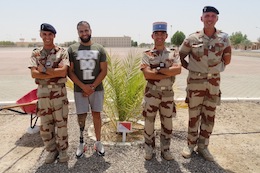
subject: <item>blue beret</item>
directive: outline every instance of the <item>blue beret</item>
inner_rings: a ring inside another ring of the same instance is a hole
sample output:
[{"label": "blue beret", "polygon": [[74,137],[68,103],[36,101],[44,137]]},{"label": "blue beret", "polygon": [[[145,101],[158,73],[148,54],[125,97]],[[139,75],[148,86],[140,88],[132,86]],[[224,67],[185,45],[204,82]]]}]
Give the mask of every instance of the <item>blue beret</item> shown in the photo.
[{"label": "blue beret", "polygon": [[153,32],[158,31],[163,31],[167,32],[167,23],[165,22],[154,22],[153,25]]},{"label": "blue beret", "polygon": [[219,12],[215,7],[209,6],[205,6],[203,9],[203,13],[209,12],[213,12],[217,14],[219,14]]},{"label": "blue beret", "polygon": [[49,31],[53,33],[54,34],[56,34],[56,32],[55,28],[51,25],[47,23],[43,23],[42,25],[41,23],[40,30],[43,31]]}]

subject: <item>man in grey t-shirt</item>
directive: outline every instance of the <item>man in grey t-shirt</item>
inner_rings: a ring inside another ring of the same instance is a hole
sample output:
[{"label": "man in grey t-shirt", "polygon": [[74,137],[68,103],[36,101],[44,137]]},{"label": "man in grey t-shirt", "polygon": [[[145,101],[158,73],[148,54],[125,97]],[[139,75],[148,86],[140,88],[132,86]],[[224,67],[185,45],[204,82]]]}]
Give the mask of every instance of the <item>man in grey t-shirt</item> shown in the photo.
[{"label": "man in grey t-shirt", "polygon": [[105,77],[107,73],[106,51],[104,49],[102,45],[95,43],[91,42],[91,35],[92,31],[89,23],[85,21],[78,22],[77,28],[79,37],[81,39],[80,43],[76,43],[72,45],[68,49],[69,57],[70,61],[69,76],[74,83],[74,95],[76,107],[76,111],[78,116],[78,121],[80,129],[80,143],[76,153],[77,157],[81,157],[85,151],[83,135],[83,130],[84,132],[86,118],[89,111],[89,106],[91,109],[96,137],[96,141],[94,145],[98,155],[103,156],[105,154],[103,146],[101,142],[101,118],[100,113],[103,109],[104,91],[102,81]]}]

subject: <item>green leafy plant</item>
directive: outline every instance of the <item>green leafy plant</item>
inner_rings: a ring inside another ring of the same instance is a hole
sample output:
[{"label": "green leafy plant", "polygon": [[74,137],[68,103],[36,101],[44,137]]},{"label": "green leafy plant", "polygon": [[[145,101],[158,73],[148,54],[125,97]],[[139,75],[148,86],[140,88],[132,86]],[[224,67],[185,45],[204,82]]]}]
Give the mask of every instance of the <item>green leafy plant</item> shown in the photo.
[{"label": "green leafy plant", "polygon": [[175,33],[171,38],[171,43],[176,46],[179,47],[182,43],[184,41],[185,37],[184,33],[181,31],[176,31]]},{"label": "green leafy plant", "polygon": [[73,92],[74,88],[74,84],[72,80],[68,77],[67,78],[66,87],[72,90]]},{"label": "green leafy plant", "polygon": [[104,81],[105,95],[104,107],[104,111],[106,115],[112,122],[116,129],[116,121],[136,121],[141,118],[142,107],[141,106],[143,98],[143,94],[145,85],[145,80],[141,71],[140,72],[140,67],[141,55],[136,52],[130,51],[126,57],[122,58],[118,58],[114,56],[112,57],[108,54],[108,73]]}]

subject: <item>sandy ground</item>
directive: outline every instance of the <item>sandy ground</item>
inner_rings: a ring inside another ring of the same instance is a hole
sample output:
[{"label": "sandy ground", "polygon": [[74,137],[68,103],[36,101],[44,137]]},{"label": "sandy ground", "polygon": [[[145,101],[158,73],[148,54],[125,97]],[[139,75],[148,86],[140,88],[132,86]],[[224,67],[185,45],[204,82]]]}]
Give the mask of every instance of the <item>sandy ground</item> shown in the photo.
[{"label": "sandy ground", "polygon": [[[68,164],[64,164],[56,163],[48,165],[44,164],[44,159],[46,155],[39,133],[33,134],[26,133],[30,123],[30,115],[22,115],[5,110],[0,112],[0,141],[1,145],[0,152],[0,172],[8,173],[27,172],[53,172],[57,171],[70,172],[216,172],[257,173],[260,169],[260,123],[258,119],[260,115],[260,102],[235,102],[231,103],[224,102],[218,108],[216,122],[213,134],[210,141],[210,150],[215,158],[215,162],[211,163],[194,154],[191,159],[184,159],[180,154],[182,148],[185,144],[187,121],[187,109],[182,108],[177,110],[177,116],[173,119],[174,129],[172,140],[171,149],[175,157],[174,162],[165,162],[158,156],[150,162],[146,162],[143,158],[143,148],[139,145],[125,146],[117,147],[106,145],[107,155],[102,159],[92,153],[95,153],[89,144],[89,149],[86,153],[84,158],[78,159],[75,158],[75,149],[78,144],[78,130],[76,122],[76,116],[74,116],[74,106],[70,104],[69,135],[69,140],[70,146],[68,151],[70,158]],[[92,119],[89,119],[87,125],[91,123]],[[88,139],[88,143],[94,143]],[[99,167],[96,163],[102,163]],[[159,135],[157,135],[157,142],[159,139]],[[157,126],[157,131],[159,134],[159,129]],[[97,166],[94,169],[93,164]],[[127,167],[125,161],[129,165]]]}]

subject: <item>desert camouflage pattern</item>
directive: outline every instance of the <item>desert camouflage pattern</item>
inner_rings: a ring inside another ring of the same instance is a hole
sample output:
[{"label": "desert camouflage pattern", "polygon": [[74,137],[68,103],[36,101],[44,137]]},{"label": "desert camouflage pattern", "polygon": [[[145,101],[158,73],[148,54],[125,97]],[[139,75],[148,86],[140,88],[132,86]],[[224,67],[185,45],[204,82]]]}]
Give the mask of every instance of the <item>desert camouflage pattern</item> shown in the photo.
[{"label": "desert camouflage pattern", "polygon": [[[160,67],[160,63],[164,63],[164,67],[168,67],[172,66],[173,63],[180,64],[180,60],[177,51],[165,48],[165,50],[161,53],[163,54],[159,54],[159,52],[155,49],[150,50],[150,49],[144,52],[141,64],[141,70],[147,66],[150,66],[153,70],[153,68]],[[158,86],[172,86],[175,80],[175,76],[173,76],[171,77],[166,79],[158,80],[148,80],[148,83]]]},{"label": "desert camouflage pattern", "polygon": [[[145,144],[149,147],[155,148],[155,140],[154,125],[156,116],[159,110],[161,125],[161,133],[160,138],[161,152],[169,150],[172,131],[172,117],[176,115],[176,112],[174,100],[174,93],[172,89],[173,84],[175,80],[175,77],[168,77],[170,78],[159,80],[148,80],[146,85],[144,98],[143,105],[143,115],[145,119],[144,136],[145,140]],[[160,63],[164,63],[165,67],[170,67],[174,63],[180,63],[179,58],[177,53],[166,48],[160,55],[156,49],[152,49],[154,50],[149,50],[145,52],[142,60],[141,69],[147,66],[154,68],[160,66]]]},{"label": "desert camouflage pattern", "polygon": [[172,117],[176,116],[176,111],[174,102],[173,97],[165,97],[161,94],[158,94],[158,97],[155,97],[150,94],[148,89],[145,94],[145,96],[143,106],[144,106],[143,115],[145,118],[144,136],[145,140],[145,144],[153,148],[155,148],[155,140],[154,125],[156,116],[158,111],[159,111],[161,123],[161,133],[160,137],[161,151],[165,151],[169,149],[172,131]]},{"label": "desert camouflage pattern", "polygon": [[225,67],[224,63],[222,59],[223,55],[227,54],[231,54],[231,46],[229,38],[227,34],[218,30],[216,30],[215,34],[210,38],[204,34],[203,30],[192,34],[187,38],[184,41],[180,48],[179,52],[184,54],[189,55],[189,61],[188,70],[198,72],[205,73],[209,73],[213,74],[218,73],[224,71]]},{"label": "desert camouflage pattern", "polygon": [[[61,67],[65,65],[70,66],[68,52],[63,48],[58,46],[54,46],[56,47],[54,48],[48,52],[44,49],[42,47],[40,48],[35,48],[32,53],[29,63],[29,68],[32,67],[37,67],[39,64],[39,62],[47,68],[56,68]],[[43,79],[35,79],[35,83],[38,84],[44,85],[62,83],[66,83],[67,79],[66,77],[55,77],[57,78]]]},{"label": "desert camouflage pattern", "polygon": [[[197,145],[201,148],[207,147],[209,143],[209,138],[212,132],[214,125],[215,113],[216,107],[220,102],[220,95],[221,95],[219,86],[220,82],[220,74],[206,74],[194,72],[190,71],[188,76],[187,83],[187,96],[186,101],[189,107],[189,117],[188,136],[187,140],[189,146],[193,146]],[[199,135],[198,133],[200,127]]]},{"label": "desert camouflage pattern", "polygon": [[[37,93],[38,98],[37,115],[41,118],[40,133],[42,138],[45,146],[46,150],[51,152],[57,150],[66,150],[68,147],[68,134],[67,130],[68,108],[68,103],[66,87],[61,85],[59,87],[58,85],[54,88],[48,88],[47,86],[39,87]],[[55,129],[56,126],[56,131]]]},{"label": "desert camouflage pattern", "polygon": [[227,34],[218,30],[216,30],[215,34],[210,38],[204,34],[203,30],[192,34],[187,38],[184,41],[180,48],[180,53],[184,54],[189,55],[189,63],[188,67],[189,73],[187,80],[187,96],[186,101],[189,107],[189,117],[188,136],[187,141],[189,146],[193,146],[197,145],[201,148],[207,147],[209,143],[209,139],[214,127],[215,114],[216,106],[220,104],[221,93],[220,90],[220,72],[224,71],[225,67],[224,63],[222,59],[223,55],[227,54],[231,54],[231,48],[229,39]]}]

